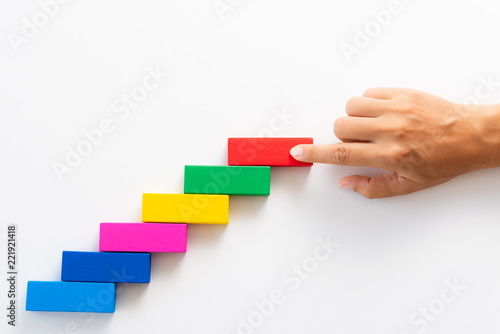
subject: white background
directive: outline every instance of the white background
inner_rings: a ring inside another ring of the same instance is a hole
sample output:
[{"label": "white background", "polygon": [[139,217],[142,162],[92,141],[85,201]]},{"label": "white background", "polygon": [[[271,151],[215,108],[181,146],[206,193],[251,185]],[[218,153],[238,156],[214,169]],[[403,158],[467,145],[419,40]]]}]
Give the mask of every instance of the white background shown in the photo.
[{"label": "white background", "polygon": [[[261,0],[233,1],[233,10],[220,17],[210,1],[73,1],[60,7],[59,12],[15,53],[7,34],[21,34],[24,17],[30,19],[41,10],[38,1],[3,1],[0,7],[0,46],[1,224],[3,234],[8,223],[19,224],[18,329],[8,327],[2,310],[1,332],[36,333],[142,333],[237,333],[238,316],[246,319],[255,309],[254,302],[266,299],[275,288],[283,291],[286,298],[254,333],[420,333],[424,327],[411,325],[408,318],[440,297],[447,279],[468,287],[427,326],[425,333],[497,333],[500,329],[500,180],[498,168],[465,175],[441,186],[402,197],[371,201],[337,186],[340,177],[356,173],[377,173],[369,169],[316,165],[311,168],[272,169],[271,195],[267,198],[231,197],[229,226],[189,226],[187,254],[153,254],[152,282],[147,285],[129,285],[118,295],[116,313],[89,317],[68,313],[41,313],[24,311],[27,280],[59,280],[62,250],[97,250],[99,222],[140,222],[142,192],[182,193],[184,164],[226,164],[226,141],[229,136],[257,136],[272,124],[276,108],[294,115],[274,136],[312,136],[317,143],[336,143],[332,130],[334,119],[343,115],[346,100],[373,86],[409,87],[423,90],[460,103],[472,96],[482,77],[500,80],[498,0],[457,1],[401,0],[402,11],[348,63],[339,46],[344,42],[352,44],[356,31],[374,19],[369,12],[386,8],[389,1]],[[93,129],[106,117],[116,126],[88,156],[59,182],[51,164],[65,161],[68,146],[74,149],[85,138],[81,131]],[[157,67],[171,75],[124,119],[110,109],[113,101],[143,82],[147,67]],[[293,264],[299,264],[312,255],[318,239],[329,236],[342,245],[294,291],[281,278]],[[499,87],[480,103],[500,102]],[[6,281],[1,280],[1,303],[6,305]],[[3,272],[6,255],[3,238],[1,256]]]}]

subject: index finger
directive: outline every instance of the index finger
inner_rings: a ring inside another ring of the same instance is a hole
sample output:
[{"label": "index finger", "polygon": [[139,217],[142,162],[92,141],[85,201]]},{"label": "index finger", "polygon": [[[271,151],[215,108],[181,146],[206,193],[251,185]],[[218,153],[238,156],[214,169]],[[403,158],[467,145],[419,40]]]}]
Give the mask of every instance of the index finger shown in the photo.
[{"label": "index finger", "polygon": [[353,143],[341,143],[325,145],[317,145],[315,144],[295,146],[289,153],[297,160],[305,162],[333,164],[338,165],[373,167],[390,170],[390,166],[387,161],[385,153],[376,143],[362,143],[357,142]]}]

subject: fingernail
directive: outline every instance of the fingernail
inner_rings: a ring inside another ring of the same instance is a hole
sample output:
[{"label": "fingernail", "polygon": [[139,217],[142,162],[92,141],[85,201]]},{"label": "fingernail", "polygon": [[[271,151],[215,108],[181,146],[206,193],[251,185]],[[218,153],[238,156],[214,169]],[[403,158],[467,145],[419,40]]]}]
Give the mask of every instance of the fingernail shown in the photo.
[{"label": "fingernail", "polygon": [[353,190],[353,184],[345,181],[342,181],[339,183],[339,187],[344,188],[342,189]]},{"label": "fingernail", "polygon": [[299,146],[295,146],[297,147],[293,147],[290,151],[290,154],[294,157],[299,157],[301,156],[303,152],[303,148]]}]

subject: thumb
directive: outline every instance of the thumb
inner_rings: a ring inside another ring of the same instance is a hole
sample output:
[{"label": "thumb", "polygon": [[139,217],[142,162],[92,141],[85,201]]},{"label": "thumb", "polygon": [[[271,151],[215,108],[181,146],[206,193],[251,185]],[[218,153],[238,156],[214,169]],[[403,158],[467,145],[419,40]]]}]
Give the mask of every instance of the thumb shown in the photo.
[{"label": "thumb", "polygon": [[339,186],[345,189],[353,190],[358,193],[369,199],[383,198],[411,193],[420,189],[419,185],[415,182],[402,176],[401,176],[394,172],[383,174],[372,177],[357,175],[353,175],[342,178],[339,183]]}]

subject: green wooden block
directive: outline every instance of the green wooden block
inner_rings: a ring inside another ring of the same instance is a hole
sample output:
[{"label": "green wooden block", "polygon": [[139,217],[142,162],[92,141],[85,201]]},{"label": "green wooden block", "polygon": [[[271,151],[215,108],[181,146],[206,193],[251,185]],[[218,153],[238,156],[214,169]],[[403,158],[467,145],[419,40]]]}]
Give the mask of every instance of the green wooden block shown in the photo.
[{"label": "green wooden block", "polygon": [[185,165],[184,190],[184,194],[215,194],[238,195],[266,196],[270,194],[270,166],[199,166]]}]

